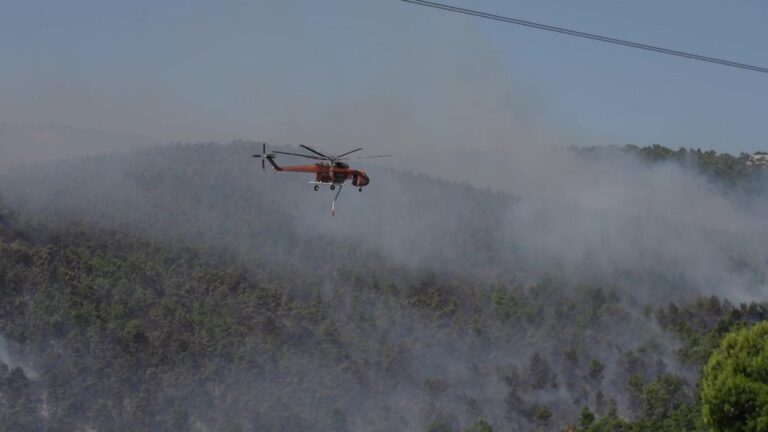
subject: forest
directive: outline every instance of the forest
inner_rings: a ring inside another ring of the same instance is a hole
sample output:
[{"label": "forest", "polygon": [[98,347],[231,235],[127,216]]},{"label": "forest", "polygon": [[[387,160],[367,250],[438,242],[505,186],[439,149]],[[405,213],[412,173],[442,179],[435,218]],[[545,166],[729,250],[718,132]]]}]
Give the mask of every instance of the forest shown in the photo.
[{"label": "forest", "polygon": [[676,150],[657,144],[653,145],[643,147],[632,145],[605,147],[573,148],[576,152],[586,154],[613,152],[622,152],[635,155],[648,162],[673,162],[687,166],[702,174],[730,187],[749,188],[760,188],[765,187],[765,169],[751,169],[747,164],[750,154],[742,153],[737,156],[726,153],[718,153],[713,150],[703,151],[699,148],[695,149],[689,149],[681,147]]},{"label": "forest", "polygon": [[[627,219],[640,230],[626,241],[643,254],[618,260],[625,238],[604,240],[612,260],[587,244],[577,260],[545,249],[529,252],[529,238],[507,226],[537,228],[522,216],[530,198],[409,174],[371,169],[382,191],[379,197],[355,193],[342,197],[339,222],[328,221],[326,196],[313,195],[306,184],[259,172],[249,157],[257,143],[176,145],[70,161],[10,172],[0,177],[0,430],[17,431],[485,431],[759,431],[768,427],[768,396],[764,371],[768,371],[765,232],[752,227],[740,201],[728,205],[746,223],[726,228],[653,218],[653,231],[685,233],[675,239],[704,253],[658,251],[638,240],[649,236],[642,219]],[[764,170],[745,168],[743,156],[653,146],[577,149],[576,158],[594,159],[613,151],[644,164],[671,164],[712,189],[723,188],[759,207],[766,195]],[[534,207],[550,232],[559,233],[554,217],[577,207]],[[761,402],[736,414],[724,409],[737,395]],[[751,363],[750,376],[738,362]]]}]

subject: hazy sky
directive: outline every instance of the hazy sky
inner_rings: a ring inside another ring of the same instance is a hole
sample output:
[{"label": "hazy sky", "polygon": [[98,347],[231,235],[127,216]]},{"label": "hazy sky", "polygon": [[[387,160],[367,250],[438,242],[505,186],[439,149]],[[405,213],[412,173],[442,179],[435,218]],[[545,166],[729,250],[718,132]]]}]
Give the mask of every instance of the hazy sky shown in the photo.
[{"label": "hazy sky", "polygon": [[[466,115],[492,116],[488,124],[519,114],[518,124],[532,124],[533,136],[554,129],[569,131],[558,136],[601,137],[595,141],[710,148],[733,152],[768,149],[768,75],[712,65],[441,12],[393,0],[267,1],[70,1],[4,0],[0,18],[0,121],[9,124],[51,124],[134,134],[160,141],[264,139],[280,142],[325,140],[370,141],[374,135],[384,142],[394,129],[426,130],[439,139],[444,124],[458,129]],[[645,1],[588,0],[578,1],[555,0],[483,1],[453,0],[451,4],[768,67],[768,2],[757,0],[729,2],[711,0]],[[480,124],[468,130],[464,139],[483,134],[489,125]],[[445,112],[445,105],[466,106]]]}]

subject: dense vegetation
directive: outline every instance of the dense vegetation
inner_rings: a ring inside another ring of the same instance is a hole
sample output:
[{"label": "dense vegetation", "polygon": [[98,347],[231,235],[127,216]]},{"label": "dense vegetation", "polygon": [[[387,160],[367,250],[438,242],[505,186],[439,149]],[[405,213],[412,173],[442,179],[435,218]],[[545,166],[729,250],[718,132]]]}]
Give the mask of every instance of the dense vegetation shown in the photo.
[{"label": "dense vegetation", "polygon": [[743,328],[726,336],[718,350],[711,357],[706,367],[702,381],[702,395],[703,413],[705,422],[716,430],[726,432],[749,431],[760,431],[768,429],[768,322],[762,322],[750,328]]},{"label": "dense vegetation", "polygon": [[642,147],[634,145],[628,145],[621,147],[594,147],[576,150],[585,154],[595,154],[615,152],[622,152],[638,156],[644,160],[652,163],[663,162],[672,162],[693,168],[708,177],[729,187],[740,186],[745,187],[749,190],[759,190],[764,191],[766,174],[767,170],[761,167],[748,167],[747,162],[751,155],[745,153],[735,156],[728,153],[718,153],[714,150],[704,151],[700,148],[692,149],[681,147],[676,150],[658,144]]},{"label": "dense vegetation", "polygon": [[[36,357],[27,367],[34,379],[19,368],[2,368],[2,423],[10,430],[72,430],[86,426],[104,430],[193,430],[208,427],[223,430],[353,430],[370,426],[388,430],[413,427],[411,416],[391,411],[380,418],[347,418],[356,415],[345,392],[368,392],[392,411],[398,406],[386,397],[390,389],[413,385],[423,430],[451,430],[473,423],[476,431],[484,427],[564,428],[572,407],[583,407],[577,423],[585,430],[694,430],[700,428],[696,383],[672,372],[666,363],[661,340],[650,338],[635,349],[610,354],[602,353],[614,327],[632,317],[614,291],[584,287],[571,299],[549,284],[527,287],[479,286],[414,275],[413,285],[401,287],[385,280],[335,276],[333,282],[345,288],[321,294],[308,278],[303,286],[290,287],[278,275],[268,284],[252,282],[246,269],[224,256],[156,244],[112,231],[91,231],[75,226],[21,229],[5,215],[1,234],[2,332]],[[681,363],[700,367],[725,331],[741,322],[762,321],[768,314],[766,305],[733,306],[715,298],[703,298],[689,305],[647,309],[639,324],[655,321],[682,341],[675,354]],[[455,339],[452,347],[477,362],[464,374],[437,369],[419,373],[424,339],[419,333]],[[504,347],[527,341],[548,347],[546,357],[537,351],[521,356],[512,348],[507,355],[521,361],[495,364],[489,361]],[[505,418],[492,418],[494,402],[484,394],[493,386],[501,388]],[[565,402],[551,399],[552,392],[569,394]],[[458,403],[464,412],[456,414],[447,408]],[[467,391],[485,382],[488,386],[480,392]],[[310,365],[296,365],[300,357]],[[325,406],[319,412],[309,407]]]},{"label": "dense vegetation", "polygon": [[[506,431],[549,430],[618,431],[704,431],[698,374],[728,332],[768,319],[768,303],[734,304],[719,297],[694,295],[652,303],[635,294],[631,280],[575,282],[554,274],[534,279],[520,277],[512,264],[507,275],[476,270],[499,254],[483,226],[492,226],[506,198],[468,188],[446,194],[471,194],[469,209],[457,208],[455,219],[445,216],[457,236],[423,246],[430,256],[461,243],[462,253],[445,261],[424,261],[424,255],[410,255],[420,266],[330,230],[313,236],[297,228],[288,203],[275,200],[257,182],[238,190],[242,165],[226,162],[219,172],[212,157],[222,149],[201,146],[164,149],[178,165],[160,163],[156,153],[140,157],[140,172],[126,171],[137,190],[101,177],[112,189],[69,188],[66,179],[53,183],[57,200],[29,206],[14,198],[21,211],[0,207],[0,332],[8,342],[0,366],[0,430],[335,431]],[[429,181],[417,197],[442,196],[440,183]],[[78,184],[80,175],[92,178],[96,172],[76,168],[66,174]],[[88,215],[64,204],[89,201]],[[131,201],[139,195],[150,201]]]},{"label": "dense vegetation", "polygon": [[[730,413],[731,428],[726,427],[722,419],[713,422],[710,405],[716,404],[721,410],[728,406],[749,406],[760,399],[757,395],[741,392],[738,396],[722,384],[738,382],[720,374],[720,363],[745,362],[768,343],[764,330],[768,312],[768,304],[745,304],[735,307],[719,301],[715,298],[703,298],[683,309],[673,303],[656,311],[656,317],[663,328],[676,334],[683,343],[676,353],[679,359],[700,369],[709,362],[702,392],[698,383],[692,387],[684,380],[673,375],[665,375],[646,385],[628,383],[628,391],[633,393],[644,414],[640,420],[633,422],[620,418],[613,412],[598,420],[589,408],[583,408],[579,420],[580,430],[594,432],[617,431],[708,431],[710,426],[718,430],[763,430],[759,428],[748,428],[743,415]],[[752,350],[733,350],[733,344],[738,340],[746,340],[744,326],[759,323],[751,332]],[[758,375],[766,370],[753,362],[753,373]],[[722,411],[718,415],[726,417]]]}]

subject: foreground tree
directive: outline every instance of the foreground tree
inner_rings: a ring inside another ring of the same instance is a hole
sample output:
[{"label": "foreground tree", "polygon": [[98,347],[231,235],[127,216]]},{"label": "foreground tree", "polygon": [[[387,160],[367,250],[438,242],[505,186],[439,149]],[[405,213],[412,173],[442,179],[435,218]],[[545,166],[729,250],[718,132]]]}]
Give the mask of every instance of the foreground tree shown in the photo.
[{"label": "foreground tree", "polygon": [[701,386],[702,413],[705,423],[714,430],[726,432],[757,431],[768,431],[768,320],[748,328],[743,328],[726,335],[719,348],[714,352],[705,368]]}]

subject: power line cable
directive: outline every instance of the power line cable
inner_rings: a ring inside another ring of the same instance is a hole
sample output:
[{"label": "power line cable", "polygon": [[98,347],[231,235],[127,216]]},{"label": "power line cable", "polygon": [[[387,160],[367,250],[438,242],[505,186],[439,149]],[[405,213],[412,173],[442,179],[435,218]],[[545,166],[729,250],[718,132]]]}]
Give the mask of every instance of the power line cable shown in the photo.
[{"label": "power line cable", "polygon": [[492,20],[548,31],[624,46],[670,55],[727,66],[749,70],[768,74],[768,68],[761,67],[687,52],[674,50],[630,41],[579,31],[498,15],[425,0],[400,0],[408,3]]}]

